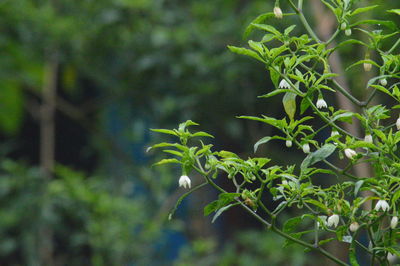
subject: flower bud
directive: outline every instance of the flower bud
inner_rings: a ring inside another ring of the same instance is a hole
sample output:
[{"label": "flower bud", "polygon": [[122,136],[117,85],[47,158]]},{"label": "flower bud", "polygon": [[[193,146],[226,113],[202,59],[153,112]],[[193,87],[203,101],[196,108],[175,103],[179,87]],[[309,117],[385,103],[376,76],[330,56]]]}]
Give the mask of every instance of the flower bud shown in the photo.
[{"label": "flower bud", "polygon": [[387,84],[387,80],[386,79],[382,79],[381,78],[380,83],[382,86],[386,86]]},{"label": "flower bud", "polygon": [[352,30],[350,28],[345,30],[345,34],[346,36],[350,36],[352,34]]},{"label": "flower bud", "polygon": [[400,129],[400,115],[396,122],[396,126],[399,131]]},{"label": "flower bud", "polygon": [[364,63],[363,66],[365,71],[368,72],[372,69],[372,64],[370,63]]},{"label": "flower bud", "polygon": [[334,228],[338,226],[339,222],[339,215],[335,214],[334,214],[330,216],[327,221],[327,226],[330,227],[334,227]]},{"label": "flower bud", "polygon": [[373,143],[373,139],[371,134],[367,134],[364,138],[364,141],[369,143]]},{"label": "flower bud", "polygon": [[304,143],[306,144],[303,144],[302,149],[304,153],[310,153],[310,147],[308,143]]},{"label": "flower bud", "polygon": [[276,18],[281,19],[283,18],[283,14],[281,8],[279,6],[275,6],[273,10],[273,12]]},{"label": "flower bud", "polygon": [[359,224],[356,222],[352,222],[354,223],[351,223],[349,228],[351,232],[356,232],[359,228]]},{"label": "flower bud", "polygon": [[182,175],[179,180],[179,187],[190,188],[191,186],[191,182],[190,178],[186,175]]},{"label": "flower bud", "polygon": [[390,225],[391,229],[395,229],[397,227],[398,223],[398,218],[399,217],[395,216],[391,219]]},{"label": "flower bud", "polygon": [[347,27],[347,25],[344,21],[341,25],[340,29],[343,30],[345,30]]},{"label": "flower bud", "polygon": [[286,145],[288,148],[292,147],[292,141],[290,140],[286,140]]},{"label": "flower bud", "polygon": [[345,155],[348,159],[352,159],[357,155],[356,151],[353,150],[349,148],[348,148],[344,150],[345,154]]},{"label": "flower bud", "polygon": [[331,134],[331,138],[332,137],[339,135],[339,132],[335,130],[332,130]]}]

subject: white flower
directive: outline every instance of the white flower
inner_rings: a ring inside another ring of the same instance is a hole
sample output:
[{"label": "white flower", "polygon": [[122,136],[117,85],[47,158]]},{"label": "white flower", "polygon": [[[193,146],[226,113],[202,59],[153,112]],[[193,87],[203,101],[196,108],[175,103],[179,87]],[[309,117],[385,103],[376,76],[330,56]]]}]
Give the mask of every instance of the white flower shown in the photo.
[{"label": "white flower", "polygon": [[396,126],[399,131],[400,129],[400,115],[396,122]]},{"label": "white flower", "polygon": [[352,30],[350,29],[346,29],[345,31],[345,35],[348,36],[350,36],[352,34]]},{"label": "white flower", "polygon": [[348,159],[353,159],[353,156],[354,158],[357,154],[356,151],[353,150],[349,148],[348,148],[344,150],[345,154]]},{"label": "white flower", "polygon": [[277,6],[275,7],[274,7],[273,11],[276,18],[281,19],[283,18],[283,14],[281,8]]},{"label": "white flower", "polygon": [[284,79],[282,79],[279,84],[279,88],[284,89],[284,88],[289,89],[290,87],[289,83]]},{"label": "white flower", "polygon": [[371,134],[367,134],[364,138],[364,141],[369,143],[373,143],[373,139]]},{"label": "white flower", "polygon": [[331,134],[331,138],[332,137],[339,135],[339,132],[335,130],[332,130]]},{"label": "white flower", "polygon": [[292,147],[292,141],[290,140],[286,140],[286,146],[288,147]]},{"label": "white flower", "polygon": [[344,21],[341,25],[341,30],[345,30],[347,27],[347,25]]},{"label": "white flower", "polygon": [[386,86],[387,84],[387,80],[386,79],[382,79],[381,78],[380,83],[382,86]]},{"label": "white flower", "polygon": [[182,175],[179,180],[179,187],[190,188],[191,186],[191,182],[190,178],[186,175]]},{"label": "white flower", "polygon": [[372,64],[370,63],[364,63],[363,66],[365,71],[368,72],[372,69]]},{"label": "white flower", "polygon": [[316,105],[318,109],[327,108],[327,104],[323,98],[319,98],[316,104]]},{"label": "white flower", "polygon": [[379,211],[381,208],[384,212],[388,210],[389,210],[389,205],[387,201],[385,200],[379,200],[376,205],[374,209],[376,210],[374,211]]},{"label": "white flower", "polygon": [[390,225],[391,229],[395,229],[397,226],[398,222],[398,218],[399,217],[395,216],[391,219]]},{"label": "white flower", "polygon": [[304,153],[310,153],[310,147],[308,143],[304,143],[306,144],[303,144],[302,148]]},{"label": "white flower", "polygon": [[352,222],[354,223],[351,223],[349,228],[351,232],[354,232],[358,230],[359,226],[360,225],[356,222]]},{"label": "white flower", "polygon": [[327,221],[327,226],[330,227],[337,227],[339,223],[339,215],[335,214],[334,214],[330,216]]}]

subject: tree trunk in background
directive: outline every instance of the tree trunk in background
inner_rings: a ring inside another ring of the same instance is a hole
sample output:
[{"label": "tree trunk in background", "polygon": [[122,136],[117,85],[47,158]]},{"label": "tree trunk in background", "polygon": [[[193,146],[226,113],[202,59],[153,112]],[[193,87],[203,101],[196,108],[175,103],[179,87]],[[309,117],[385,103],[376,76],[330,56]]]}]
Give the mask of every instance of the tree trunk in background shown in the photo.
[{"label": "tree trunk in background", "polygon": [[[43,175],[46,179],[51,180],[53,173],[55,158],[55,119],[56,97],[57,83],[58,61],[57,54],[52,51],[47,55],[47,59],[44,66],[43,76],[42,99],[42,103],[40,109],[40,168]],[[51,228],[46,221],[45,217],[39,228],[39,242],[38,251],[42,265],[54,265],[53,250],[53,233]],[[43,209],[44,214],[51,212],[51,206],[49,206],[45,198]]]},{"label": "tree trunk in background", "polygon": [[[322,40],[328,40],[333,33],[337,26],[336,23],[336,19],[330,11],[325,9],[324,5],[318,0],[312,0],[312,4],[316,28],[317,33]],[[339,52],[336,51],[331,55],[329,63],[333,72],[340,75],[334,79],[345,88],[349,90],[349,86],[343,67]],[[360,110],[353,103],[341,93],[335,93],[336,100],[340,109],[348,110],[352,112],[356,112]],[[367,177],[371,175],[371,169],[369,164],[364,163],[353,166],[354,174],[358,177]],[[345,129],[354,135],[363,137],[364,132],[360,126],[359,120],[354,119],[353,124],[345,123],[344,125]],[[337,245],[331,248],[335,250],[334,254],[337,254],[342,260],[346,261],[348,249],[341,249],[339,245]],[[364,205],[364,208],[371,209],[370,205]],[[364,194],[370,194],[370,192],[364,192]],[[326,262],[331,265],[335,265],[330,262]],[[332,46],[336,45],[333,41]]]}]

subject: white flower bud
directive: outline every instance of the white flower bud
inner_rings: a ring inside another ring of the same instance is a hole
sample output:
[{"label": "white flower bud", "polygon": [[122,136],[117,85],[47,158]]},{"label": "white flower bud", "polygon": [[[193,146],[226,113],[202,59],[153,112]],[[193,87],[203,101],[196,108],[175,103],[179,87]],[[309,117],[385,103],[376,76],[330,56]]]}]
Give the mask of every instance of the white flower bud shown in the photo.
[{"label": "white flower bud", "polygon": [[277,6],[275,8],[274,6],[273,12],[276,18],[281,19],[283,18],[283,14],[281,8]]},{"label": "white flower bud", "polygon": [[357,154],[356,151],[353,150],[349,148],[348,148],[344,150],[345,154],[345,156],[349,159],[353,159],[353,156],[354,158]]},{"label": "white flower bud", "polygon": [[364,141],[369,143],[373,143],[373,139],[371,134],[367,134],[364,138]]},{"label": "white flower bud", "polygon": [[347,25],[344,21],[341,25],[340,29],[343,30],[345,30],[347,27]]},{"label": "white flower bud", "polygon": [[387,80],[386,79],[382,79],[381,78],[380,83],[382,86],[386,86],[387,84]]},{"label": "white flower bud", "polygon": [[289,83],[284,79],[282,79],[279,84],[279,88],[284,89],[284,88],[289,89],[290,87]]},{"label": "white flower bud", "polygon": [[317,101],[316,105],[318,109],[327,108],[327,104],[323,98],[319,98]]},{"label": "white flower bud", "polygon": [[370,63],[364,63],[363,66],[365,71],[368,72],[372,69],[372,64]]},{"label": "white flower bud", "polygon": [[339,222],[339,215],[335,214],[334,214],[330,216],[327,221],[327,226],[330,227],[334,227],[334,228],[338,226]]},{"label": "white flower bud", "polygon": [[350,28],[345,30],[345,34],[346,36],[350,36],[352,34],[352,30]]},{"label": "white flower bud", "polygon": [[302,149],[304,153],[310,153],[310,147],[308,143],[304,143],[306,144],[303,144]]},{"label": "white flower bud", "polygon": [[395,229],[397,227],[398,223],[398,218],[399,217],[395,216],[391,219],[390,225],[391,229]]},{"label": "white flower bud", "polygon": [[331,138],[332,137],[339,135],[339,132],[335,130],[332,130],[331,134]]},{"label": "white flower bud", "polygon": [[351,223],[349,228],[351,232],[356,232],[359,228],[359,224],[356,222],[352,222],[354,223]]},{"label": "white flower bud", "polygon": [[186,175],[182,175],[179,180],[179,187],[190,188],[191,186],[191,182],[190,178]]},{"label": "white flower bud", "polygon": [[288,148],[292,147],[292,141],[290,140],[286,140],[286,145]]},{"label": "white flower bud", "polygon": [[400,129],[400,115],[396,122],[396,126],[399,131]]},{"label": "white flower bud", "polygon": [[379,211],[380,209],[384,212],[388,210],[389,210],[389,205],[387,201],[385,200],[379,200],[376,205],[374,209],[376,210],[374,211]]}]

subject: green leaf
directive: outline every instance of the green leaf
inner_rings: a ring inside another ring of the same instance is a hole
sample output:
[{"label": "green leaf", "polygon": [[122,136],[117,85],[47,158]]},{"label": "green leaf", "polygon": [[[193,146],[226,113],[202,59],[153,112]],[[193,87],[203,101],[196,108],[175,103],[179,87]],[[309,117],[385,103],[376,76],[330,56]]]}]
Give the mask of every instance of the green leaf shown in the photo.
[{"label": "green leaf", "polygon": [[374,61],[367,59],[363,59],[365,60],[360,60],[346,68],[345,71],[347,71],[351,68],[358,65],[366,63],[369,63],[379,68],[380,66],[376,63]]},{"label": "green leaf", "polygon": [[369,6],[355,9],[353,12],[351,12],[350,16],[353,16],[361,13],[366,12],[375,8],[379,6],[380,5],[372,5],[374,6]]},{"label": "green leaf", "polygon": [[278,66],[275,66],[275,68],[271,67],[269,67],[270,76],[271,80],[273,83],[276,89],[277,88],[279,87],[280,71],[280,70]]},{"label": "green leaf", "polygon": [[150,129],[151,131],[160,133],[174,135],[174,136],[178,136],[178,133],[173,130],[163,129]]},{"label": "green leaf", "polygon": [[356,197],[361,187],[364,183],[364,180],[360,180],[355,183],[354,196]]},{"label": "green leaf", "polygon": [[310,166],[318,162],[323,160],[328,157],[336,150],[336,146],[333,144],[329,143],[327,144],[326,144],[316,151],[312,153],[309,154],[303,161],[301,165],[301,169],[302,171],[309,167]]},{"label": "green leaf", "polygon": [[375,20],[361,20],[351,25],[350,27],[353,27],[364,24],[378,25],[379,26],[381,25],[386,27],[394,31],[396,31],[399,29],[393,21]]},{"label": "green leaf", "polygon": [[276,17],[275,16],[273,12],[269,12],[260,15],[249,24],[245,30],[244,35],[245,40],[253,30],[255,28],[253,24],[257,24],[261,23],[270,18]]},{"label": "green leaf", "polygon": [[290,26],[284,30],[284,35],[289,35],[293,30],[296,26],[297,25],[292,25]]},{"label": "green leaf", "polygon": [[264,144],[268,142],[273,139],[280,139],[285,140],[285,138],[277,136],[269,137],[271,136],[268,136],[264,137],[257,141],[254,145],[254,152],[255,154],[257,150],[259,146],[259,145]]},{"label": "green leaf", "polygon": [[24,112],[23,113],[24,95],[20,86],[17,82],[6,80],[1,80],[0,99],[0,129],[8,135],[12,135],[16,133],[20,129]]},{"label": "green leaf", "polygon": [[192,133],[192,137],[209,137],[213,138],[215,137],[205,132],[199,131],[201,132],[197,132],[193,134]]},{"label": "green leaf", "polygon": [[[304,113],[310,106],[311,105],[310,102],[307,97],[305,97],[301,100],[300,109],[300,113],[301,115],[304,114]],[[310,99],[311,101],[313,100],[311,99]]]},{"label": "green leaf", "polygon": [[211,223],[214,223],[219,216],[224,212],[228,210],[230,208],[238,204],[230,204],[228,205],[223,207],[219,209],[213,217]]},{"label": "green leaf", "polygon": [[218,200],[212,202],[206,206],[205,205],[204,212],[204,216],[207,216],[213,212],[218,210],[224,207],[233,201],[235,198],[240,196],[240,193],[220,193],[219,196]]},{"label": "green leaf", "polygon": [[291,90],[287,89],[277,89],[269,93],[264,95],[258,96],[258,98],[268,98],[274,96],[278,94],[283,93],[291,92]]},{"label": "green leaf", "polygon": [[179,160],[175,159],[164,159],[154,164],[153,165],[153,166],[157,166],[171,163],[176,163],[180,164],[181,162]]},{"label": "green leaf", "polygon": [[293,232],[300,223],[302,220],[303,219],[299,216],[300,217],[296,217],[288,219],[285,223],[283,227],[283,231],[286,233],[289,233]]},{"label": "green leaf", "polygon": [[296,110],[296,94],[291,92],[287,92],[284,96],[282,101],[285,110],[291,121],[292,119],[293,121]]},{"label": "green leaf", "polygon": [[233,52],[242,55],[246,55],[256,59],[257,60],[266,63],[264,59],[263,59],[254,51],[249,49],[238,47],[232,46],[228,46],[228,49]]},{"label": "green leaf", "polygon": [[259,29],[265,30],[265,31],[273,33],[275,35],[280,36],[281,34],[277,29],[270,25],[264,24],[256,24],[252,23],[253,26]]},{"label": "green leaf", "polygon": [[400,9],[390,9],[392,10],[387,10],[387,12],[392,13],[399,15],[400,15]]}]

